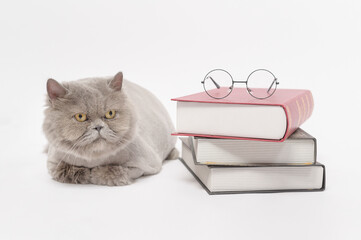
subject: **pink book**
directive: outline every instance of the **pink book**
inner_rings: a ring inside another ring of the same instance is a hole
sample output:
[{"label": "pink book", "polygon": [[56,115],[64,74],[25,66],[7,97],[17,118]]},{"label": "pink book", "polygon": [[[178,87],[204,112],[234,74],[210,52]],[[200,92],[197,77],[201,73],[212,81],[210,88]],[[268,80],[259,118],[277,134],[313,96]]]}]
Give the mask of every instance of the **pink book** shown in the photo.
[{"label": "pink book", "polygon": [[215,99],[202,92],[182,97],[171,99],[173,101],[177,101],[177,131],[171,135],[238,139],[257,140],[281,142],[285,140],[289,136],[311,116],[314,106],[312,94],[309,90],[287,89],[278,89],[270,98],[262,100],[251,97],[245,88],[234,88],[231,94],[227,97],[223,99]]}]

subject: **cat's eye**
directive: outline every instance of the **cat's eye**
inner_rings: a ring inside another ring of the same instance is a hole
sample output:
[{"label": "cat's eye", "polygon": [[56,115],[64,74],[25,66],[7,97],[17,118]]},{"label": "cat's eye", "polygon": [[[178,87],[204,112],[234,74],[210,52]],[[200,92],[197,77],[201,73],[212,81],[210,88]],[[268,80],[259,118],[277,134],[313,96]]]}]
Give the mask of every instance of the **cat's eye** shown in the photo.
[{"label": "cat's eye", "polygon": [[105,115],[105,116],[107,119],[111,119],[115,117],[116,112],[113,110],[108,111]]},{"label": "cat's eye", "polygon": [[87,115],[82,113],[79,113],[74,116],[77,121],[82,122],[86,121],[87,119]]}]

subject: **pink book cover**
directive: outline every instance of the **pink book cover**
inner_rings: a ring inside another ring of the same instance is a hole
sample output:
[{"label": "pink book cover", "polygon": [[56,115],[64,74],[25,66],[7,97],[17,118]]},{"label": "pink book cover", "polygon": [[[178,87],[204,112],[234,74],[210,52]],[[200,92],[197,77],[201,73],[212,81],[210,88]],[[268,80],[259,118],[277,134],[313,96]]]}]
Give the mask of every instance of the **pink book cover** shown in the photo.
[{"label": "pink book cover", "polygon": [[258,140],[278,142],[282,142],[286,139],[310,117],[313,111],[314,105],[312,94],[310,90],[290,89],[279,89],[269,98],[262,100],[257,99],[253,97],[248,93],[246,88],[234,88],[230,95],[223,99],[215,99],[209,96],[206,92],[202,92],[181,97],[170,99],[174,101],[196,102],[218,104],[216,103],[225,104],[233,104],[256,105],[262,105],[281,106],[285,112],[287,120],[287,128],[284,137],[278,140],[248,138],[228,136],[181,133],[172,133],[172,135],[179,136],[197,136],[202,137],[225,138],[233,139],[254,140]]}]

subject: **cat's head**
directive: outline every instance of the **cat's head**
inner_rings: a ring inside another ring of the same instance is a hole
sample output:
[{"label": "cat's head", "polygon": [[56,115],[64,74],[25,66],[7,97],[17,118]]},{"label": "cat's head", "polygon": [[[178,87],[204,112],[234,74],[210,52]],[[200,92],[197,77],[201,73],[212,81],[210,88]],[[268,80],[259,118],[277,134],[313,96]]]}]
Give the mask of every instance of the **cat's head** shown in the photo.
[{"label": "cat's head", "polygon": [[112,78],[91,78],[68,82],[61,84],[51,78],[47,82],[47,93],[48,91],[47,105],[43,127],[44,132],[50,144],[59,151],[61,151],[65,154],[73,154],[89,160],[108,156],[114,154],[118,150],[124,148],[131,140],[134,135],[136,120],[131,104],[124,93],[123,80],[123,74],[120,72]]}]

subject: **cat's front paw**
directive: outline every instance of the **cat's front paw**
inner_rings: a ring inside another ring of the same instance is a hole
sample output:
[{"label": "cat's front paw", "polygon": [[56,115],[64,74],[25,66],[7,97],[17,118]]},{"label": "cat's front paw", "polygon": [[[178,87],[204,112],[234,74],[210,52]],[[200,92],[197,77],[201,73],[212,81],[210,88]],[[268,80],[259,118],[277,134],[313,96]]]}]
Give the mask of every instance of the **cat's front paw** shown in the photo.
[{"label": "cat's front paw", "polygon": [[65,162],[61,161],[56,166],[49,170],[54,180],[64,183],[82,184],[86,184],[90,183],[90,169],[88,168],[71,165]]},{"label": "cat's front paw", "polygon": [[130,177],[129,177],[127,169],[122,167],[123,166],[115,165],[103,165],[105,166],[100,166],[92,168],[91,173],[91,183],[99,185],[117,186],[126,185],[130,184],[132,182]]}]

